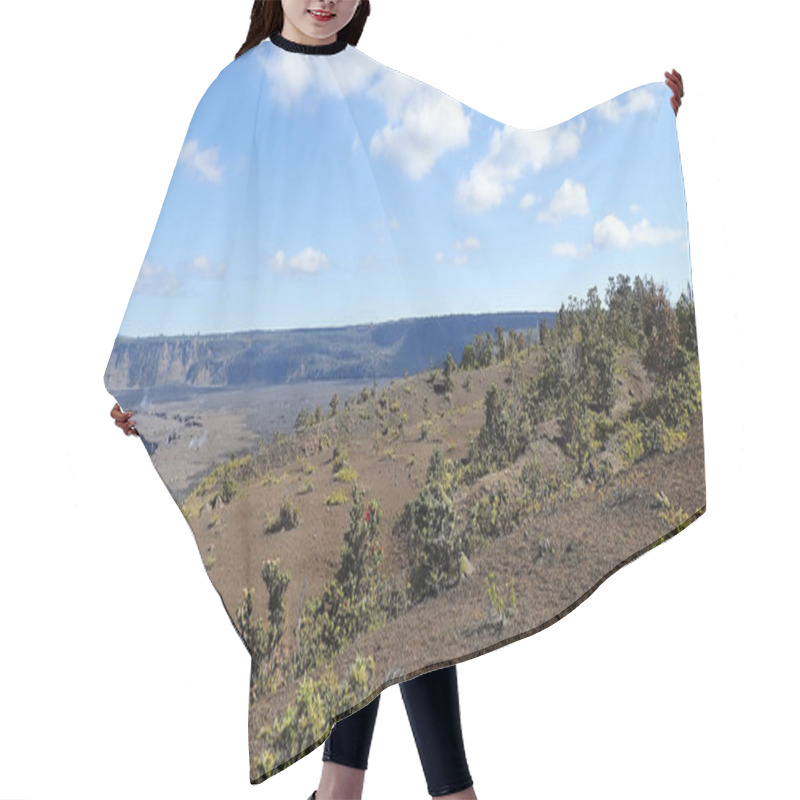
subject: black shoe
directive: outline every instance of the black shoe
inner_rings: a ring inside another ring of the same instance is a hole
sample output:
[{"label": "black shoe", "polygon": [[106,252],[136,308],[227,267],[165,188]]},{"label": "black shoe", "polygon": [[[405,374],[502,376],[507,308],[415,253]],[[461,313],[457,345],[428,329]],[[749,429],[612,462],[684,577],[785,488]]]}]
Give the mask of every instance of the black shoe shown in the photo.
[{"label": "black shoe", "polygon": [[317,790],[314,790],[314,791],[310,797],[309,796],[308,800],[315,800]]}]

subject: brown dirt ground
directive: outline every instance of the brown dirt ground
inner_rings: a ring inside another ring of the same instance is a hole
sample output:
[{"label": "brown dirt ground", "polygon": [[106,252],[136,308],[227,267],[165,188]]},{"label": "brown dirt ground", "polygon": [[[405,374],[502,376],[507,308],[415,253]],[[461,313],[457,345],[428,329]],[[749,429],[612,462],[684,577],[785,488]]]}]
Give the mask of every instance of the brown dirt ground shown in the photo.
[{"label": "brown dirt ground", "polygon": [[[343,681],[357,653],[374,656],[373,693],[339,716],[344,716],[369,703],[382,689],[430,670],[463,661],[531,635],[554,623],[586,599],[607,577],[676,531],[674,525],[663,521],[657,492],[667,496],[683,523],[706,509],[702,417],[698,412],[689,429],[685,446],[669,454],[652,453],[628,470],[622,470],[609,441],[607,457],[615,475],[600,489],[580,481],[575,485],[579,496],[530,516],[509,535],[489,542],[469,558],[474,572],[449,591],[417,605],[379,629],[360,636],[330,661],[336,676]],[[337,488],[349,495],[351,486],[333,481],[330,449],[287,464],[274,474],[286,476],[276,484],[255,480],[241,486],[233,501],[189,519],[203,559],[216,558],[208,573],[233,620],[245,586],[255,589],[255,607],[266,623],[268,594],[260,575],[265,558],[278,559],[291,578],[286,594],[287,616],[285,643],[289,647],[302,602],[321,593],[338,566],[340,549],[349,519],[350,503],[326,507],[324,497]],[[380,432],[384,427],[372,412],[377,400],[351,406],[348,461],[356,470],[367,501],[377,497],[383,510],[381,538],[385,556],[383,573],[398,586],[405,585],[407,564],[403,543],[392,538],[391,527],[406,502],[420,491],[434,446],[453,460],[467,456],[469,439],[476,435],[484,420],[483,397],[492,381],[508,389],[509,367],[505,366],[471,372],[471,391],[464,390],[462,372],[456,372],[456,388],[450,401],[420,374],[399,382],[388,390],[388,401],[399,400],[402,409],[386,413],[386,423],[394,426],[404,410],[408,416],[404,433],[388,446]],[[558,443],[559,425],[553,420],[538,426],[528,453],[507,469],[456,493],[457,514],[462,514],[477,495],[497,480],[508,479],[511,486],[531,450],[548,473],[560,471],[568,461]],[[258,753],[256,734],[290,706],[298,686],[292,683],[250,706],[250,753]],[[612,416],[623,414],[632,401],[648,394],[651,388],[637,357],[627,352],[619,361],[620,398]],[[493,621],[486,583],[491,571],[500,594],[510,603],[509,582],[514,581],[517,611],[501,625]],[[266,535],[263,524],[289,495],[301,514],[298,527]],[[427,440],[419,437],[423,396],[427,396],[433,425]],[[539,369],[535,357],[525,360],[518,386]],[[307,478],[313,480],[314,492],[296,494]],[[329,731],[319,741],[307,743],[303,755],[321,745]],[[315,467],[310,475],[304,474],[302,461]],[[325,420],[332,431],[342,420]],[[546,538],[553,550],[539,547]],[[208,526],[213,513],[219,521]]]}]

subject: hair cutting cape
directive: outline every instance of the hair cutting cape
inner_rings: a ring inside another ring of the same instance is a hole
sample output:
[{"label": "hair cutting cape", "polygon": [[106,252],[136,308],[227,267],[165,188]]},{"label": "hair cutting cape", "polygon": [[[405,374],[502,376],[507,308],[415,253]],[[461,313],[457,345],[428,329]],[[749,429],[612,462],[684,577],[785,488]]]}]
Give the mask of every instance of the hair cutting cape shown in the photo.
[{"label": "hair cutting cape", "polygon": [[682,530],[706,510],[700,383],[685,199],[671,91],[662,81],[640,86],[552,127],[533,131],[502,124],[425,83],[380,64],[341,38],[333,45],[301,46],[274,35],[223,68],[196,107],[105,373],[105,386],[125,410],[134,410],[141,441],[196,540],[204,568],[252,661],[249,700],[250,783],[262,782],[323,744],[334,723],[360,709],[393,684],[494,650],[540,631],[573,610],[615,571]]}]

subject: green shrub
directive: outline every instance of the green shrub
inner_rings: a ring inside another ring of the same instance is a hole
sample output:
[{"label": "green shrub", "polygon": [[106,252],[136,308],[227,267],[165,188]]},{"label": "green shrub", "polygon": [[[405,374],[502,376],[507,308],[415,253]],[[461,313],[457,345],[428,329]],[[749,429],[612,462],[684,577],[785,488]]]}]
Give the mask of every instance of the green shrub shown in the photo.
[{"label": "green shrub", "polygon": [[359,653],[352,664],[349,675],[337,684],[333,669],[329,668],[324,677],[318,680],[308,679],[300,683],[294,697],[294,701],[286,710],[283,716],[262,727],[256,735],[256,742],[262,748],[255,759],[258,769],[266,774],[282,763],[290,761],[297,753],[308,749],[326,733],[330,726],[329,709],[344,711],[352,707],[366,695],[371,684],[374,667],[373,657],[364,658]]},{"label": "green shrub", "polygon": [[289,499],[285,499],[281,505],[279,513],[273,518],[268,521],[265,530],[266,533],[274,533],[283,530],[289,530],[297,527],[299,520],[299,513]]},{"label": "green shrub", "polygon": [[511,498],[509,486],[507,481],[502,481],[497,485],[481,495],[477,501],[471,506],[469,517],[469,527],[472,545],[483,541],[495,539],[510,534],[518,517],[520,509],[516,507]]},{"label": "green shrub", "polygon": [[460,576],[460,553],[464,547],[455,527],[455,509],[451,498],[440,484],[434,481],[426,483],[416,498],[407,502],[394,529],[407,537],[407,550],[409,561],[409,578],[411,598],[413,602],[437,595],[445,588],[458,583]]},{"label": "green shrub", "polygon": [[262,571],[262,577],[269,593],[268,612],[268,626],[265,628],[262,618],[255,619],[253,606],[254,589],[243,589],[243,601],[236,613],[243,639],[251,655],[251,665],[250,686],[252,700],[278,684],[277,668],[279,648],[285,629],[286,612],[285,595],[290,579],[289,574],[281,570],[276,560],[268,560]]},{"label": "green shrub", "polygon": [[358,480],[358,473],[353,467],[347,464],[343,464],[339,469],[335,471],[333,477],[336,482],[355,484]]},{"label": "green shrub", "polygon": [[495,582],[495,572],[490,572],[488,578],[485,579],[491,609],[489,617],[490,623],[502,626],[516,613],[516,597],[514,585],[514,576],[506,585],[510,593],[510,601],[507,606],[505,597],[503,597],[497,588]]},{"label": "green shrub", "polygon": [[622,459],[626,466],[630,466],[645,454],[645,448],[642,435],[642,429],[640,423],[635,420],[623,420],[621,424],[620,442]]},{"label": "green shrub", "polygon": [[484,399],[485,421],[476,439],[470,446],[470,461],[475,463],[479,475],[502,469],[514,461],[527,447],[530,437],[530,426],[526,414],[512,404],[507,393],[492,384],[487,391]]},{"label": "green shrub", "polygon": [[578,470],[582,472],[585,468],[591,455],[600,447],[601,443],[597,438],[595,432],[595,422],[597,415],[588,406],[584,400],[574,398],[570,398],[566,404],[562,426],[567,454],[576,460]]},{"label": "green shrub", "polygon": [[352,492],[353,501],[350,511],[350,525],[345,533],[340,555],[340,564],[333,578],[327,583],[321,596],[311,598],[305,603],[300,616],[297,638],[298,646],[292,657],[292,674],[296,675],[332,657],[359,634],[381,626],[392,611],[404,605],[404,600],[386,586],[381,573],[384,555],[380,541],[381,508],[375,500],[365,506],[362,490],[354,486]]},{"label": "green shrub", "polygon": [[533,493],[537,493],[540,489],[543,482],[543,475],[541,467],[534,453],[524,464],[520,474],[520,479],[523,486]]},{"label": "green shrub", "polygon": [[438,447],[434,447],[426,473],[426,483],[438,483],[444,490],[447,494],[451,495],[454,488],[454,478],[455,466],[452,459],[446,458]]},{"label": "green shrub", "polygon": [[427,439],[432,425],[432,421],[426,419],[421,422],[419,426],[420,430],[420,437],[422,441]]},{"label": "green shrub", "polygon": [[698,361],[688,362],[678,375],[669,378],[654,390],[652,394],[641,406],[641,416],[650,419],[660,418],[667,427],[672,428],[683,429],[687,427],[694,413],[701,407],[701,391]]},{"label": "green shrub", "polygon": [[325,505],[339,505],[347,502],[348,498],[347,494],[342,490],[336,489],[326,496],[325,501]]},{"label": "green shrub", "polygon": [[220,498],[225,505],[230,502],[236,493],[238,488],[237,483],[230,472],[231,471],[226,470],[221,482]]}]

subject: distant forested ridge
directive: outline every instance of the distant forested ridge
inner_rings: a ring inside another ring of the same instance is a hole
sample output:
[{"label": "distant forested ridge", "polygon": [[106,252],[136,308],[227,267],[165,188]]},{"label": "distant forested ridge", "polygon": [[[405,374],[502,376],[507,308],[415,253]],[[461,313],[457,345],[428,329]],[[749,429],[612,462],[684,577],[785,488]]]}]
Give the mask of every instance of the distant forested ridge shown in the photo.
[{"label": "distant forested ridge", "polygon": [[139,337],[117,337],[105,376],[107,387],[120,390],[162,386],[235,387],[250,385],[273,385],[309,380],[368,379],[399,376],[442,365],[448,353],[461,354],[465,346],[499,326],[520,332],[529,344],[537,342],[540,323],[544,319],[551,328],[555,323],[556,312],[500,312],[479,314],[457,314],[328,328],[300,328],[287,331],[244,331],[235,333]]}]

